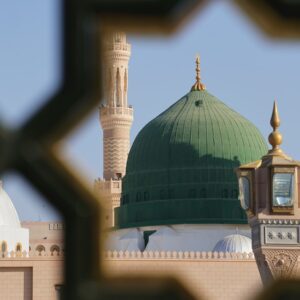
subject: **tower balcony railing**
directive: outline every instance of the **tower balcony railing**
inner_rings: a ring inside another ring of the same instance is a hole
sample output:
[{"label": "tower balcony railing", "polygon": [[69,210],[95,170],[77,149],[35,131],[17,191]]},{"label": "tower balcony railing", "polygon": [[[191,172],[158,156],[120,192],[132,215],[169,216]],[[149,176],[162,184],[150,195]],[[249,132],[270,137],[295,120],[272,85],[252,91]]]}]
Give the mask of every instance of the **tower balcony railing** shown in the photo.
[{"label": "tower balcony railing", "polygon": [[102,116],[109,115],[126,115],[133,116],[133,108],[131,106],[127,107],[118,107],[102,106],[100,109],[100,113]]},{"label": "tower balcony railing", "polygon": [[105,45],[104,51],[105,49],[105,51],[109,51],[120,50],[130,52],[131,50],[131,45],[129,44],[114,43],[114,44]]},{"label": "tower balcony railing", "polygon": [[114,179],[109,180],[105,180],[98,178],[99,179],[95,180],[95,188],[96,190],[109,191],[112,193],[120,193],[121,191],[122,185],[121,180],[112,180]]}]

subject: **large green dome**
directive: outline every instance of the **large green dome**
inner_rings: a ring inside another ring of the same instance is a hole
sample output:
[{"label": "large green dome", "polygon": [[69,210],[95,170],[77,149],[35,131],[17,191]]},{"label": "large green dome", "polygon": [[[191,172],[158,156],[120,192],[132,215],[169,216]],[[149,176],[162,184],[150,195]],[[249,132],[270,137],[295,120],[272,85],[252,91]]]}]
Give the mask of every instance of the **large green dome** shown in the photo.
[{"label": "large green dome", "polygon": [[246,217],[239,204],[237,178],[233,170],[240,165],[259,159],[267,153],[267,146],[261,134],[253,124],[205,90],[190,92],[146,125],[137,136],[130,151],[127,164],[126,175],[123,180],[123,190],[120,207],[116,209],[116,226],[121,228],[169,224],[203,224],[216,223],[238,224],[246,223]]}]

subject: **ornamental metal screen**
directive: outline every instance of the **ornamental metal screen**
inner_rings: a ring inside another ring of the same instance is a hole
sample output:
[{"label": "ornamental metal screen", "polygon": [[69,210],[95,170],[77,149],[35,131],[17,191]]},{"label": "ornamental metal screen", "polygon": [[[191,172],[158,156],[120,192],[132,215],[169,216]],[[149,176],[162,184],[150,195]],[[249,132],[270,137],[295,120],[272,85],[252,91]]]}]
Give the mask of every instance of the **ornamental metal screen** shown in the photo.
[{"label": "ornamental metal screen", "polygon": [[[66,299],[192,299],[191,295],[177,282],[171,279],[140,278],[130,279],[124,278],[116,279],[112,282],[103,278],[100,256],[100,218],[98,202],[90,192],[83,186],[63,163],[55,149],[55,144],[61,139],[94,108],[98,105],[101,92],[99,88],[100,76],[100,67],[98,62],[101,34],[102,30],[121,27],[130,30],[166,32],[174,31],[197,6],[201,7],[205,1],[187,0],[136,0],[81,0],[62,1],[63,79],[62,85],[55,95],[26,122],[21,128],[13,129],[2,123],[0,127],[0,165],[1,175],[10,170],[14,170],[20,173],[61,212],[65,222],[65,284],[62,295]],[[299,37],[299,1],[242,1],[235,1],[250,12],[256,18],[258,14],[265,13],[265,24],[282,24],[279,35]],[[297,281],[277,285],[273,293],[266,295],[261,299],[299,299],[300,285]]]}]

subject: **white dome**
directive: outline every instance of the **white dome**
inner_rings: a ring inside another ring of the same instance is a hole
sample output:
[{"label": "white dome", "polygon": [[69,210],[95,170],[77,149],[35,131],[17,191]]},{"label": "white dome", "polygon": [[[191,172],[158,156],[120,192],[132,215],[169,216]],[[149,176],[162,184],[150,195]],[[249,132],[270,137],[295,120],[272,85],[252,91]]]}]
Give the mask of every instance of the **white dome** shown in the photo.
[{"label": "white dome", "polygon": [[7,227],[11,229],[16,228],[21,228],[20,221],[16,210],[10,198],[4,190],[2,186],[2,183],[0,181],[0,227]]},{"label": "white dome", "polygon": [[218,241],[213,250],[213,251],[220,252],[225,252],[244,253],[244,252],[248,253],[252,252],[252,243],[250,238],[246,236],[238,234],[232,234],[234,235],[229,235]]}]

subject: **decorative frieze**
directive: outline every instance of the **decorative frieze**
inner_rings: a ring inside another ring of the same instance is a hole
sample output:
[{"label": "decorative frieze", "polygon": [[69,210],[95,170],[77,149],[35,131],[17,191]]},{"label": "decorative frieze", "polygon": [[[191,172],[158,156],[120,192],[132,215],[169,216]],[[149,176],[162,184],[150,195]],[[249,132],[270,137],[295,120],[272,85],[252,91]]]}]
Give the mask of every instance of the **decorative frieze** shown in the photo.
[{"label": "decorative frieze", "polygon": [[188,251],[183,252],[181,251],[142,251],[144,252],[138,251],[106,251],[104,254],[104,259],[109,260],[113,259],[114,260],[122,259],[143,260],[254,260],[254,253],[241,253],[225,252],[227,253],[222,252]]},{"label": "decorative frieze", "polygon": [[264,243],[268,245],[271,244],[295,245],[299,244],[299,228],[297,227],[293,227],[289,226],[285,227],[281,226],[280,227],[270,226],[265,226],[264,229]]}]

